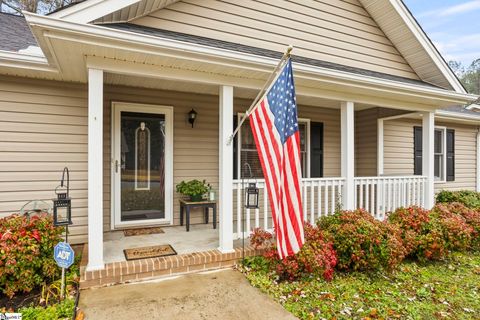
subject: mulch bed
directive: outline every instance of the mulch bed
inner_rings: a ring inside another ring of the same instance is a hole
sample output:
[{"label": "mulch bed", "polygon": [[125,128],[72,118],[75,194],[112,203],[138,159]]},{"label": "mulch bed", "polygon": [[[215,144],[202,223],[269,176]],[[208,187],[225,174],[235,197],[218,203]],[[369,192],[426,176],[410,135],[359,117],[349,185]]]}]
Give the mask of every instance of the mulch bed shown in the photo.
[{"label": "mulch bed", "polygon": [[28,293],[18,293],[11,299],[4,295],[0,293],[0,309],[5,308],[8,310],[10,309],[14,309],[16,310],[22,307],[27,307],[33,304],[36,305],[38,304],[41,294],[41,288],[37,288]]}]

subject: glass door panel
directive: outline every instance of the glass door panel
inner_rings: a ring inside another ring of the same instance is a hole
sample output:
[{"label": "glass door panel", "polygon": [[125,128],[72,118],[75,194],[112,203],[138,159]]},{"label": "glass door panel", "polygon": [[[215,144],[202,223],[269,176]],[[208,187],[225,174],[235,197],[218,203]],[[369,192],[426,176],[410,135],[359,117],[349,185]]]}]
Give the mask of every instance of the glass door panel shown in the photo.
[{"label": "glass door panel", "polygon": [[164,114],[154,114],[120,111],[120,214],[120,222],[127,222],[166,219],[165,204],[165,163],[166,123]]}]

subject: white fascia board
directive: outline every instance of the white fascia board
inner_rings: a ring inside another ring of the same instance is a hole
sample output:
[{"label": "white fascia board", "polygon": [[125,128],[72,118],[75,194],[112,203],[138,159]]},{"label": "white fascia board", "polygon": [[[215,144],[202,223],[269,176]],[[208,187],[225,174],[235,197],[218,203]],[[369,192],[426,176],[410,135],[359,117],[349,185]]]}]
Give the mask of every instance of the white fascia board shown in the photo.
[{"label": "white fascia board", "polygon": [[402,1],[403,0],[385,0],[390,2],[415,37],[427,53],[438,68],[455,90],[456,92],[461,93],[466,93],[466,91],[445,61],[420,26],[411,13]]},{"label": "white fascia board", "polygon": [[437,110],[435,113],[436,116],[440,116],[446,118],[458,119],[465,120],[476,121],[480,121],[480,113],[479,115],[465,114],[459,112],[455,112],[444,110]]},{"label": "white fascia board", "polygon": [[[461,121],[467,121],[476,123],[480,122],[480,114],[478,115],[464,114],[459,112],[455,112],[444,110],[435,110],[435,117],[443,119],[449,119]],[[383,117],[378,119],[380,121],[386,121],[398,119],[403,118],[415,118],[422,114],[418,112],[411,112],[413,113],[408,113],[392,116]]]},{"label": "white fascia board", "polygon": [[0,50],[0,66],[6,66],[16,68],[28,69],[40,71],[53,72],[57,72],[57,69],[50,66],[46,58],[42,56],[30,54],[8,51]]},{"label": "white fascia board", "polygon": [[142,0],[87,0],[87,1],[80,3],[69,8],[64,9],[50,15],[50,17],[67,21],[79,23],[88,23],[109,14],[117,11],[141,1]]},{"label": "white fascia board", "polygon": [[[213,63],[229,61],[231,66],[242,67],[255,70],[269,72],[278,63],[278,59],[270,58],[192,43],[146,35],[120,30],[116,30],[89,24],[81,24],[25,12],[26,19],[31,27],[39,27],[44,29],[61,31],[64,35],[73,34],[76,40],[82,37],[88,38],[91,44],[94,37],[98,37],[98,45],[104,45],[108,40],[110,47],[118,46],[125,50],[134,50],[141,53],[143,47],[146,53],[152,53],[152,49],[145,49],[145,45],[155,49],[156,55],[164,50],[176,50],[180,55],[185,53],[199,55],[206,57]],[[468,103],[477,99],[477,96],[464,93],[460,93],[439,88],[425,86],[409,83],[405,83],[383,79],[315,66],[295,63],[296,77],[317,81],[322,79],[332,79],[347,84],[378,89],[387,92],[394,92],[412,96],[426,96],[455,103]]]}]

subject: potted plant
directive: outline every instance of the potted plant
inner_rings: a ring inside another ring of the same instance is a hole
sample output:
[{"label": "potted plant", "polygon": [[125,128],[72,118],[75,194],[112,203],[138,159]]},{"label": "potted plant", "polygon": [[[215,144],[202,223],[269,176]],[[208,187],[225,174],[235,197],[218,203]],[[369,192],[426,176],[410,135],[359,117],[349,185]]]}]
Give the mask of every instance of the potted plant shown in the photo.
[{"label": "potted plant", "polygon": [[202,201],[204,195],[210,190],[211,186],[207,184],[205,180],[201,181],[195,179],[187,182],[183,181],[176,185],[176,192],[189,197],[190,197],[190,200],[195,202]]}]

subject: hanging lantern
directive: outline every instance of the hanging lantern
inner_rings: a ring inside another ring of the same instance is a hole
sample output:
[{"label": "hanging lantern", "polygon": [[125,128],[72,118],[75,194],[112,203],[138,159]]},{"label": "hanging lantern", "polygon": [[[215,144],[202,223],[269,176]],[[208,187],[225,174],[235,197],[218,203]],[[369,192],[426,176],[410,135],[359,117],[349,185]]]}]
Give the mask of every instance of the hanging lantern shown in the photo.
[{"label": "hanging lantern", "polygon": [[193,129],[194,123],[195,121],[197,116],[197,112],[192,108],[192,109],[188,114],[188,121],[191,125]]},{"label": "hanging lantern", "polygon": [[256,185],[256,183],[249,183],[248,186],[245,191],[246,195],[245,208],[250,209],[257,209],[260,207],[258,206],[259,200],[259,190]]},{"label": "hanging lantern", "polygon": [[[72,224],[71,217],[71,199],[69,196],[69,171],[67,167],[65,167],[62,176],[61,184],[56,187],[55,191],[57,198],[53,200],[53,204],[54,226],[67,226]],[[67,177],[66,184],[65,185],[65,173]]]}]

